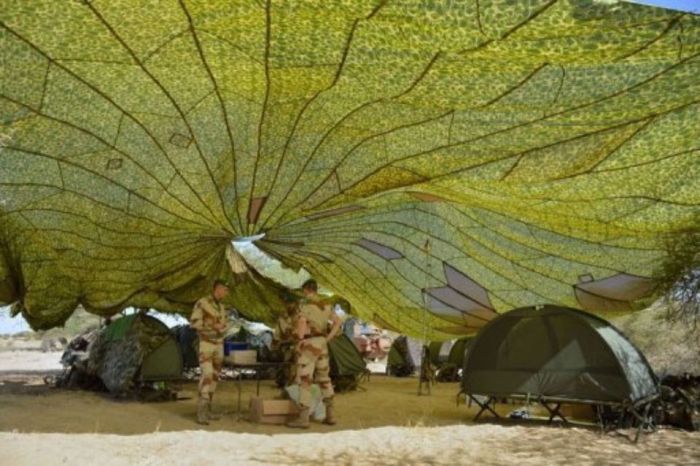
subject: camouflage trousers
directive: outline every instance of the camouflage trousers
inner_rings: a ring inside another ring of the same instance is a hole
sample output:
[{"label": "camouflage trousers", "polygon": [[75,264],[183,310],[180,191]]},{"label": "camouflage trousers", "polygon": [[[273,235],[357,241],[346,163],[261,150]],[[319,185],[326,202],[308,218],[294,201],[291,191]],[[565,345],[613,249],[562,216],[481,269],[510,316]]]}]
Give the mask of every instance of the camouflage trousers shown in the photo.
[{"label": "camouflage trousers", "polygon": [[330,376],[329,356],[328,347],[325,337],[313,337],[303,341],[301,348],[296,351],[296,380],[300,387],[299,392],[299,404],[306,407],[310,407],[312,400],[311,389],[310,391],[312,381],[318,384],[324,399],[333,398],[334,392]]},{"label": "camouflage trousers", "polygon": [[212,342],[200,338],[199,345],[199,363],[201,371],[201,375],[199,383],[199,397],[207,398],[215,392],[220,372],[222,368],[224,355],[223,348],[223,342]]}]

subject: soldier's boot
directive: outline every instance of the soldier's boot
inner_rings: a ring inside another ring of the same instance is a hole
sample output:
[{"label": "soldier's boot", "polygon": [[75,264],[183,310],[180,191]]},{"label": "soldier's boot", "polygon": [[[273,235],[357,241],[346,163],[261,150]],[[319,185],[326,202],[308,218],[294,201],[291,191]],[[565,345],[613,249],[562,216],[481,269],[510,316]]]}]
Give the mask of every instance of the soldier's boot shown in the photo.
[{"label": "soldier's boot", "polygon": [[310,409],[309,407],[304,407],[302,406],[299,413],[297,417],[291,421],[287,423],[287,427],[307,429],[310,425],[309,421]]},{"label": "soldier's boot", "polygon": [[209,425],[208,418],[208,405],[209,403],[207,399],[201,396],[198,401],[197,410],[197,423],[201,425]]},{"label": "soldier's boot", "polygon": [[337,421],[334,415],[334,403],[333,398],[324,399],[324,403],[326,411],[326,415],[323,423],[327,425],[336,425]]},{"label": "soldier's boot", "polygon": [[207,406],[207,416],[208,420],[212,420],[216,421],[221,419],[221,414],[218,412],[213,411],[212,407],[213,399],[213,393],[209,393],[209,400]]}]

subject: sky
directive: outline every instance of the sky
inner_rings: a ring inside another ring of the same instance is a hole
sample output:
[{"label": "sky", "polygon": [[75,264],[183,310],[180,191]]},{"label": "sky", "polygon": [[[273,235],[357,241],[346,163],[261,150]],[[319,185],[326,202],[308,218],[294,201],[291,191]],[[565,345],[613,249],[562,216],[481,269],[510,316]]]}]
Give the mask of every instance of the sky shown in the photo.
[{"label": "sky", "polygon": [[0,335],[7,334],[13,334],[31,330],[31,329],[21,316],[17,316],[16,318],[11,318],[9,314],[10,310],[9,306],[4,307],[0,307]]},{"label": "sky", "polygon": [[683,11],[700,14],[700,0],[626,0],[631,3],[635,3],[656,6]]},{"label": "sky", "polygon": [[[0,306],[0,335],[11,335],[28,331],[31,331],[31,329],[24,319],[20,316],[10,317],[10,307],[8,306],[4,307]],[[159,313],[154,311],[152,314],[171,328],[178,325],[186,324],[189,322],[184,317],[174,314]],[[127,315],[135,312],[135,308],[128,308],[124,311]]]}]

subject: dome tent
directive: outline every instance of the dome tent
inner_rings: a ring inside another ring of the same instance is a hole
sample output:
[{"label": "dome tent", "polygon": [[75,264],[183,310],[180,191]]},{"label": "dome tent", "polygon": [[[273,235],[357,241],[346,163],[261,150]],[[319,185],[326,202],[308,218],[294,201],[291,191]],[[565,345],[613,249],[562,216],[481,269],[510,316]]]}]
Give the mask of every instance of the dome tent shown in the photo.
[{"label": "dome tent", "polygon": [[420,341],[403,335],[394,340],[388,355],[387,366],[387,374],[393,376],[402,377],[411,376],[415,371],[421,367],[422,359],[422,346]]},{"label": "dome tent", "polygon": [[436,368],[450,362],[448,361],[453,347],[456,341],[457,340],[449,340],[445,341],[436,341],[432,342],[428,345],[431,362]]},{"label": "dome tent", "polygon": [[89,371],[99,377],[110,392],[116,396],[129,392],[145,383],[166,381],[179,379],[182,375],[183,365],[183,358],[177,341],[166,325],[155,317],[140,312],[119,318],[103,329],[98,336],[90,352],[88,367]]},{"label": "dome tent", "polygon": [[489,323],[476,337],[465,360],[462,381],[462,391],[469,395],[484,395],[490,397],[486,405],[498,398],[526,397],[543,402],[579,402],[599,405],[618,404],[631,407],[642,404],[658,395],[656,379],[644,356],[622,333],[605,320],[575,309],[547,305],[540,308],[528,307],[511,311]]},{"label": "dome tent", "polygon": [[449,349],[449,353],[445,361],[443,361],[439,366],[436,375],[437,380],[441,382],[455,382],[460,380],[465,355],[468,350],[470,345],[474,338],[473,336],[468,336],[452,341]]},{"label": "dome tent", "polygon": [[457,367],[462,368],[464,363],[465,356],[474,340],[474,336],[469,336],[456,340],[450,351],[448,359],[448,363]]}]

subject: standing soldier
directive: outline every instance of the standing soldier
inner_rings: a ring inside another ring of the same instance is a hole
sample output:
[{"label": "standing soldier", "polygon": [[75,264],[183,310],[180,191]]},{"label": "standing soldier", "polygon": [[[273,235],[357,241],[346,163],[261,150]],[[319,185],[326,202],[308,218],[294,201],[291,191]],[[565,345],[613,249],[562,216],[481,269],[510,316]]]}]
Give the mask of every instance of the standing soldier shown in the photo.
[{"label": "standing soldier", "polygon": [[326,417],[323,423],[331,425],[336,423],[333,408],[333,399],[334,393],[330,377],[328,342],[334,338],[339,331],[341,322],[338,316],[332,311],[329,303],[323,301],[317,292],[318,286],[315,280],[308,280],[303,284],[302,289],[304,296],[299,302],[297,318],[294,335],[297,341],[296,350],[296,378],[299,385],[299,405],[300,411],[298,417],[286,425],[290,427],[308,428],[311,402],[311,384],[312,380],[319,384],[326,409]]},{"label": "standing soldier", "polygon": [[209,420],[216,420],[220,417],[212,412],[212,402],[223,361],[223,341],[228,319],[225,309],[221,301],[229,294],[229,289],[225,281],[216,279],[211,294],[197,301],[190,318],[191,327],[197,331],[199,342],[199,361],[201,372],[197,413],[197,423],[207,425]]}]

